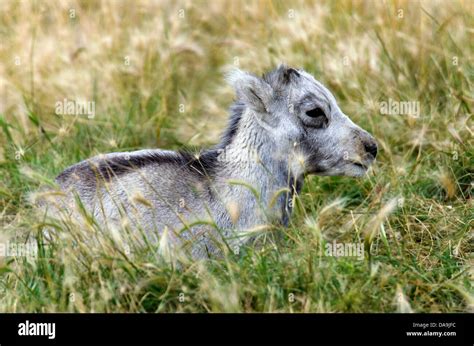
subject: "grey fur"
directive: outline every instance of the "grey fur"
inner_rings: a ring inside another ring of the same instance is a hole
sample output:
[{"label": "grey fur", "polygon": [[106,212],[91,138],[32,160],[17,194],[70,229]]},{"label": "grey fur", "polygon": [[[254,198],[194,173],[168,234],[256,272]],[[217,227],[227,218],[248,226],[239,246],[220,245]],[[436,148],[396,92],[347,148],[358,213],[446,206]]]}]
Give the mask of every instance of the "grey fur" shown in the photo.
[{"label": "grey fur", "polygon": [[[374,138],[352,122],[339,108],[332,94],[308,73],[282,65],[261,78],[239,70],[232,71],[227,78],[236,90],[237,100],[231,108],[229,125],[218,145],[195,155],[189,153],[160,150],[143,150],[127,153],[113,153],[83,161],[68,168],[56,178],[66,196],[61,202],[63,207],[73,211],[75,193],[100,224],[119,224],[125,216],[137,228],[142,227],[151,240],[158,241],[165,228],[169,231],[172,251],[186,251],[194,258],[205,258],[210,255],[220,255],[224,246],[235,249],[252,238],[250,231],[256,227],[277,222],[287,224],[291,213],[289,199],[300,190],[305,174],[362,176],[375,157],[376,147]],[[327,116],[313,119],[305,114],[310,110],[320,108]],[[213,227],[208,224],[192,224],[206,219],[218,227]],[[250,187],[254,188],[261,198],[257,198]]]}]

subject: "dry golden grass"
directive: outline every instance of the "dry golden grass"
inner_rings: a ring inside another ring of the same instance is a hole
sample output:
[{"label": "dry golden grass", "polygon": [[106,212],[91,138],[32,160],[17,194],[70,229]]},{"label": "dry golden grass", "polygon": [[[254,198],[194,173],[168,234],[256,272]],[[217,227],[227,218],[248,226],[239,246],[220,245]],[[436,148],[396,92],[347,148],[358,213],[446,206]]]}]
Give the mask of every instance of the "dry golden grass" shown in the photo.
[{"label": "dry golden grass", "polygon": [[[116,256],[116,241],[106,239],[93,257],[85,247],[72,247],[71,238],[85,235],[73,224],[57,226],[64,232],[64,242],[46,250],[38,258],[8,257],[0,259],[0,311],[355,311],[395,311],[438,312],[472,311],[473,223],[473,66],[474,2],[470,1],[135,1],[0,1],[0,212],[3,227],[0,240],[21,239],[39,232],[44,222],[34,217],[27,198],[45,181],[50,181],[68,165],[98,153],[149,147],[173,148],[214,144],[227,120],[226,110],[233,98],[232,90],[223,83],[223,72],[233,65],[259,74],[282,62],[307,69],[334,92],[344,112],[376,137],[381,151],[369,178],[362,180],[343,178],[309,178],[297,204],[296,212],[281,244],[248,251],[242,257],[186,265],[181,271],[174,271],[149,253]],[[367,259],[320,257],[320,249],[332,241],[363,242],[373,250]],[[62,100],[95,101],[95,117],[55,114],[55,103]],[[380,104],[389,100],[419,102],[421,112],[419,117],[380,114]]]}]

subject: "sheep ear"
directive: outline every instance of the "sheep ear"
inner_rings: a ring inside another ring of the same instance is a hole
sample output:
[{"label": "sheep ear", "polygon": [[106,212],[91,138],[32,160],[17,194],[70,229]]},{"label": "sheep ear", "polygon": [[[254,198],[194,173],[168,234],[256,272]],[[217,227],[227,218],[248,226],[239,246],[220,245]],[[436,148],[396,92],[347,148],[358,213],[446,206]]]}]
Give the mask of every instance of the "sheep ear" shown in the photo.
[{"label": "sheep ear", "polygon": [[300,77],[300,73],[295,69],[284,64],[280,64],[278,68],[277,67],[278,83],[280,85],[287,85],[293,78],[297,78]]},{"label": "sheep ear", "polygon": [[236,69],[227,74],[226,79],[234,88],[237,94],[237,98],[256,111],[261,112],[268,112],[269,106],[273,95],[273,91],[270,85],[262,79],[247,72]]}]

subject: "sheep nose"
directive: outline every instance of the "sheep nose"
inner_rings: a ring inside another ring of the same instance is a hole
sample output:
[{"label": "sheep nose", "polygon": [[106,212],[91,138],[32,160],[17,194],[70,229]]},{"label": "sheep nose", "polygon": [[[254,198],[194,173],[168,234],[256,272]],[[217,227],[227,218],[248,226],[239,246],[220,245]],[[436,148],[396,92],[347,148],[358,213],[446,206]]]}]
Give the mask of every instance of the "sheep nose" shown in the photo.
[{"label": "sheep nose", "polygon": [[367,152],[375,159],[377,154],[378,148],[377,150],[377,145],[375,141],[371,141],[369,142],[364,142],[364,147],[366,151]]}]

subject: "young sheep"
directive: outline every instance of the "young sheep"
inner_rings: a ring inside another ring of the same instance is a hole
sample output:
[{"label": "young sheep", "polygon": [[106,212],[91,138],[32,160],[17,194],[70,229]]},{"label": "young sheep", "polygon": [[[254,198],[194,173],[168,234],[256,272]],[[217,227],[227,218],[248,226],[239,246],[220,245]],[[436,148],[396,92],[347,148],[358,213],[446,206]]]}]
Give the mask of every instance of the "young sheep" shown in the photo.
[{"label": "young sheep", "polygon": [[238,98],[230,109],[230,121],[219,145],[195,155],[189,153],[153,149],[102,155],[83,161],[68,168],[57,177],[57,182],[66,195],[61,202],[62,207],[73,210],[70,206],[77,197],[100,224],[120,225],[124,217],[135,227],[143,230],[150,239],[157,241],[165,233],[171,247],[171,253],[185,251],[195,259],[222,254],[223,248],[227,246],[234,250],[252,238],[250,230],[276,222],[287,225],[291,211],[291,198],[301,189],[304,177],[309,174],[363,176],[377,155],[377,146],[373,137],[350,120],[339,108],[334,97],[324,86],[303,70],[281,66],[260,78],[237,69],[228,75],[228,80],[235,89]]}]

